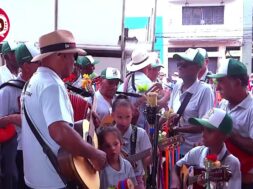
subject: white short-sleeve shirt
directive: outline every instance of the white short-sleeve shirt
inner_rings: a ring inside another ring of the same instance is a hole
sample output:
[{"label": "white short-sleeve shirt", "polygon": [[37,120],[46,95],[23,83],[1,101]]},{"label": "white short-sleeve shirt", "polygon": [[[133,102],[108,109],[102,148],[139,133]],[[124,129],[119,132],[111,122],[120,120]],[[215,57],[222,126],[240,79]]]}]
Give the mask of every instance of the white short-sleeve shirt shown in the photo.
[{"label": "white short-sleeve shirt", "polygon": [[3,82],[4,83],[12,79],[16,79],[16,76],[10,72],[10,71],[7,67],[6,65],[2,65],[4,66],[0,66],[0,86]]},{"label": "white short-sleeve shirt", "polygon": [[[173,109],[174,112],[177,112],[186,95],[186,92],[189,92],[193,94],[189,102],[186,107],[184,112],[180,120],[180,125],[183,126],[181,127],[190,125],[188,121],[189,118],[194,117],[200,118],[202,117],[213,107],[214,103],[214,96],[211,87],[207,84],[198,80],[195,81],[186,91],[182,92],[181,89],[183,85],[183,81],[179,80],[175,85],[172,91],[170,100],[168,106]],[[181,151],[182,154],[185,154],[197,144],[201,141],[201,133],[197,134],[187,133],[182,133],[182,134],[185,139],[184,143],[182,144]]]},{"label": "white short-sleeve shirt", "polygon": [[[136,149],[136,153],[138,153],[148,149],[151,149],[152,146],[149,138],[145,130],[139,127],[137,127],[137,132]],[[129,154],[130,154],[131,150],[131,137],[133,129],[132,130],[132,125],[131,125],[124,134],[123,137],[123,144],[122,149]],[[145,173],[142,161],[143,160],[139,160],[135,163],[137,164],[135,169],[134,169],[136,177],[137,176],[144,175]]]},{"label": "white short-sleeve shirt", "polygon": [[113,168],[109,165],[108,165],[101,171],[100,176],[100,189],[108,189],[108,187],[117,187],[118,182],[126,179],[130,179],[133,181],[134,185],[137,185],[137,182],[135,176],[134,171],[131,164],[127,160],[120,157],[120,170],[118,171]]},{"label": "white short-sleeve shirt", "polygon": [[[63,82],[55,72],[48,68],[44,67],[40,67],[32,77],[26,90],[21,97],[21,103],[25,105],[28,113],[31,119],[37,128],[40,134],[44,140],[56,155],[59,148],[59,146],[51,137],[48,130],[48,126],[57,121],[64,121],[70,124],[70,126],[74,124],[73,115],[73,111],[66,89]],[[24,175],[26,184],[31,188],[50,189],[61,188],[65,186],[46,155],[42,150],[41,146],[32,132],[25,118],[24,112],[22,109],[22,138],[24,162]]]},{"label": "white short-sleeve shirt", "polygon": [[[221,151],[218,155],[217,158],[220,162],[223,158],[223,160],[220,164],[228,166],[232,173],[232,177],[230,179],[228,183],[228,185],[224,184],[223,189],[240,189],[241,187],[241,178],[240,163],[238,159],[234,156],[231,154],[224,158],[224,156],[227,150],[225,143]],[[176,165],[180,167],[183,165],[196,166],[200,168],[205,168],[204,161],[209,151],[207,147],[203,146],[198,146],[189,151],[185,156],[176,163]]]},{"label": "white short-sleeve shirt", "polygon": [[[0,89],[0,105],[1,103],[0,110],[0,117],[16,113],[20,113],[20,98],[22,90],[18,88],[9,86],[5,86],[4,88]],[[17,148],[18,150],[22,150],[21,137],[21,130],[20,126],[17,126],[16,129],[18,135],[17,138],[18,144]],[[17,79],[24,81],[19,76]]]}]

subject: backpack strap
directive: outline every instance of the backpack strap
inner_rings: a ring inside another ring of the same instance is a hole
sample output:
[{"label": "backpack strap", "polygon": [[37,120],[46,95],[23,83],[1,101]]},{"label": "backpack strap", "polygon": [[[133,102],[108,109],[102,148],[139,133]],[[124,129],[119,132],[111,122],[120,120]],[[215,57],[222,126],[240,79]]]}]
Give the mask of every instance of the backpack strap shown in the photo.
[{"label": "backpack strap", "polygon": [[21,89],[23,89],[24,85],[25,85],[25,81],[20,80],[16,79],[12,79],[14,80],[10,80],[0,85],[0,89],[5,88],[3,87],[9,86]]},{"label": "backpack strap", "polygon": [[137,129],[138,131],[137,126],[133,125],[132,126],[132,132],[130,140],[131,140],[130,149],[130,154],[132,155],[136,153],[136,148],[137,134]]}]

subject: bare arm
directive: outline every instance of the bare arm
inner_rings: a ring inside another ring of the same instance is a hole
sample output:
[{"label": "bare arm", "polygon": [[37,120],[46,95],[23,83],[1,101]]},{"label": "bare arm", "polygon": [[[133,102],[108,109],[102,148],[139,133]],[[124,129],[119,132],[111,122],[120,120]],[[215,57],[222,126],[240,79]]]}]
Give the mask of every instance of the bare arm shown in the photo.
[{"label": "bare arm", "polygon": [[230,138],[232,143],[239,147],[243,150],[247,152],[252,155],[253,155],[253,139],[252,139],[248,137],[244,137],[238,134],[234,133],[232,133]]},{"label": "bare arm", "polygon": [[10,124],[14,124],[21,127],[21,115],[19,114],[10,114],[12,115],[8,115],[0,118],[0,128],[5,127],[6,127],[6,125]]},{"label": "bare arm", "polygon": [[75,156],[82,156],[91,160],[93,164],[95,169],[99,170],[103,168],[105,166],[106,160],[106,155],[103,151],[99,150],[98,150],[91,145],[84,141],[80,135],[73,129],[69,126],[67,122],[62,121],[58,121],[53,123],[48,127],[50,135],[55,141],[58,144],[65,150]]},{"label": "bare arm", "polygon": [[202,132],[202,128],[198,126],[186,125],[188,126],[179,127],[175,127],[174,130],[176,132],[191,133],[201,133]]}]

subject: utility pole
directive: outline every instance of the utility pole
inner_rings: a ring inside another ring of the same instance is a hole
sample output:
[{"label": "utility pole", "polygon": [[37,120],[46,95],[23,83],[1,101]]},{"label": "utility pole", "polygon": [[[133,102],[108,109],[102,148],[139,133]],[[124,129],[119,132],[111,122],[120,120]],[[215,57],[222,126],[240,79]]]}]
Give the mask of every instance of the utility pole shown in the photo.
[{"label": "utility pole", "polygon": [[152,39],[152,46],[151,50],[154,51],[154,48],[156,40],[155,32],[156,26],[156,21],[157,7],[157,0],[155,0],[154,10],[153,21],[153,28],[152,32],[153,30]]}]

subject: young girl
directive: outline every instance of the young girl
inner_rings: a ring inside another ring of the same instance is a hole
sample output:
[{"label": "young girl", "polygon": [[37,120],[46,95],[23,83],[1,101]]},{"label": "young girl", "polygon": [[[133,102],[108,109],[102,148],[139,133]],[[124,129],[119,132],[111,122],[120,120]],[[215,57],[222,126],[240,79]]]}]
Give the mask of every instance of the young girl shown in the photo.
[{"label": "young girl", "polygon": [[[132,108],[131,104],[129,100],[126,96],[122,95],[119,95],[115,100],[112,105],[112,116],[116,124],[116,126],[120,131],[123,137],[123,145],[122,149],[129,154],[135,154],[143,151],[149,149],[151,150],[151,144],[148,135],[145,130],[139,127],[131,125],[132,115]],[[143,176],[145,174],[144,167],[145,166],[149,165],[151,161],[151,152],[147,155],[147,156],[142,159],[137,161],[134,168],[136,179],[138,184],[137,188],[140,189],[145,189],[144,181]]]},{"label": "young girl", "polygon": [[122,181],[130,178],[134,184],[135,186],[137,184],[135,177],[134,171],[131,164],[120,156],[122,143],[122,138],[121,134],[117,128],[115,127],[107,126],[109,127],[103,127],[98,133],[98,138],[99,148],[104,151],[107,155],[107,157],[108,165],[101,171],[100,176],[100,189],[118,188],[118,185],[119,181]]}]

